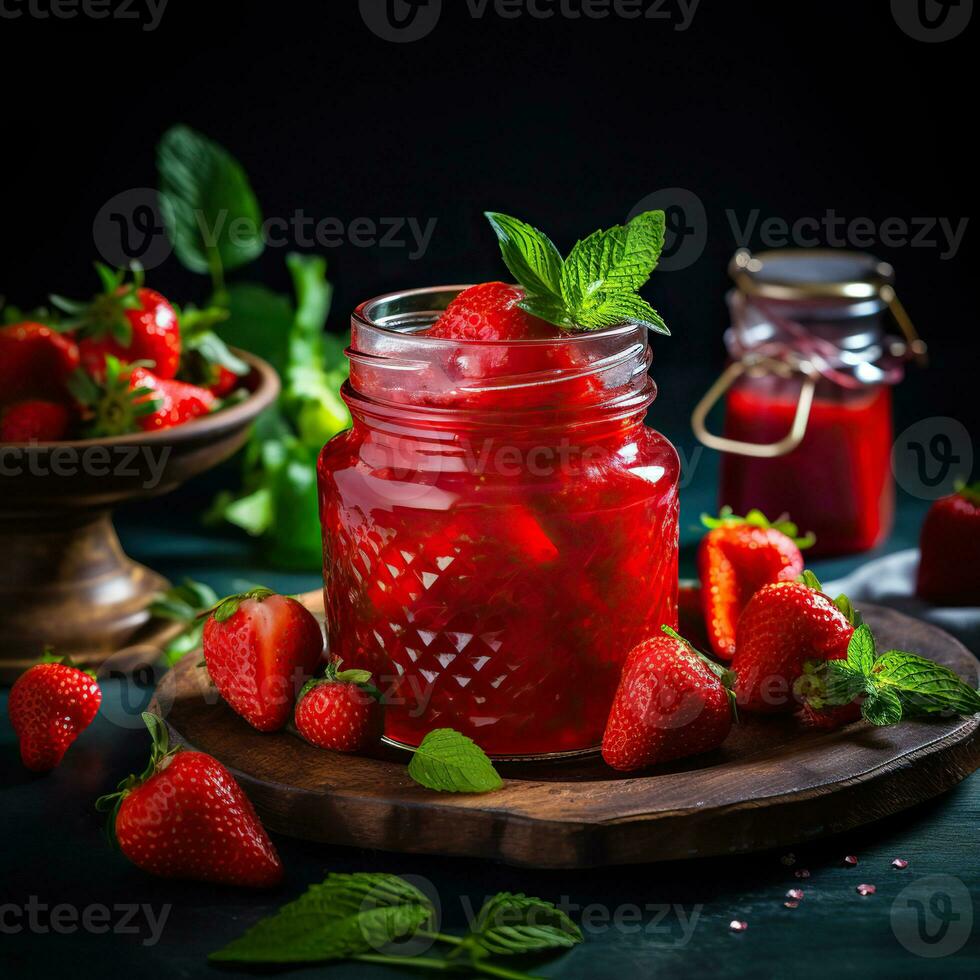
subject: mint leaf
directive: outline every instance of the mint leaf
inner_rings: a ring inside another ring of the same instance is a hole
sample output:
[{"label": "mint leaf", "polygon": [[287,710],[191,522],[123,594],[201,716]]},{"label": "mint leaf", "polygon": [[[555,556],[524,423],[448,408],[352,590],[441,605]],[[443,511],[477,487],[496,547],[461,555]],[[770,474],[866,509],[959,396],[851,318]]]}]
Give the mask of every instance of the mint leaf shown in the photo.
[{"label": "mint leaf", "polygon": [[969,715],[980,711],[980,693],[964,681],[953,671],[928,659],[905,652],[893,650],[882,655],[875,663],[872,674],[877,690],[888,689],[896,695],[910,712],[918,714],[929,714],[947,712]]},{"label": "mint leaf", "polygon": [[870,674],[875,663],[876,657],[876,646],[873,634],[865,623],[855,629],[848,644],[847,653],[847,664],[852,670],[865,676]]},{"label": "mint leaf", "polygon": [[670,332],[663,320],[648,302],[635,293],[601,293],[601,300],[596,305],[579,310],[577,317],[577,325],[593,329],[597,329],[629,322],[669,336]]},{"label": "mint leaf", "polygon": [[185,125],[171,127],[163,136],[157,149],[157,165],[160,183],[162,217],[178,258],[190,271],[212,274],[217,284],[222,282],[223,270],[236,268],[258,257],[265,247],[261,235],[262,214],[246,174],[240,165],[223,147]]},{"label": "mint leaf", "polygon": [[563,265],[560,282],[562,297],[570,310],[577,312],[589,305],[590,298],[597,293],[615,292],[634,293],[645,284],[657,263],[664,244],[665,216],[661,210],[639,214],[626,226],[616,225],[609,229],[595,232],[575,245]]},{"label": "mint leaf", "polygon": [[894,724],[901,720],[903,713],[902,703],[898,696],[893,690],[886,688],[879,688],[869,693],[862,704],[861,712],[864,719],[873,725],[882,726]]},{"label": "mint leaf", "polygon": [[499,775],[484,752],[471,739],[452,729],[442,728],[428,733],[415,751],[408,767],[408,774],[415,781],[429,789],[448,792],[481,793],[499,789],[503,784]]},{"label": "mint leaf", "polygon": [[823,587],[820,581],[814,573],[808,569],[805,569],[798,578],[797,581],[805,585],[812,590],[819,592],[823,592]]},{"label": "mint leaf", "polygon": [[516,218],[495,212],[485,212],[498,238],[505,264],[525,290],[525,297],[520,305],[524,310],[565,329],[597,329],[629,322],[645,326],[660,333],[669,334],[663,319],[637,292],[645,284],[656,265],[664,245],[665,217],[663,211],[650,211],[636,216],[626,225],[597,231],[577,243],[564,261],[549,238],[538,230]]},{"label": "mint leaf", "polygon": [[574,330],[578,325],[571,319],[565,306],[560,300],[554,298],[549,295],[541,296],[528,295],[518,303],[518,306],[530,314],[567,330]]},{"label": "mint leaf", "polygon": [[212,961],[281,964],[339,959],[377,950],[389,942],[413,934],[433,917],[433,909],[426,895],[396,875],[377,873],[331,874],[322,884],[312,886],[298,899],[284,906],[275,914],[258,922],[243,935],[209,957]]},{"label": "mint leaf", "polygon": [[554,243],[544,234],[530,225],[516,218],[496,212],[484,212],[498,238],[501,252],[505,265],[518,282],[531,294],[541,294],[558,298],[562,259]]},{"label": "mint leaf", "polygon": [[551,949],[569,948],[583,941],[581,930],[565,913],[549,902],[517,893],[502,892],[487,901],[481,909],[471,932],[464,941],[467,946],[474,946],[490,955],[509,955],[533,953]]},{"label": "mint leaf", "polygon": [[868,690],[869,684],[865,674],[853,668],[847,660],[833,660],[822,663],[816,673],[809,677],[813,685],[812,690],[808,692],[808,700],[814,700],[836,706],[849,704]]}]

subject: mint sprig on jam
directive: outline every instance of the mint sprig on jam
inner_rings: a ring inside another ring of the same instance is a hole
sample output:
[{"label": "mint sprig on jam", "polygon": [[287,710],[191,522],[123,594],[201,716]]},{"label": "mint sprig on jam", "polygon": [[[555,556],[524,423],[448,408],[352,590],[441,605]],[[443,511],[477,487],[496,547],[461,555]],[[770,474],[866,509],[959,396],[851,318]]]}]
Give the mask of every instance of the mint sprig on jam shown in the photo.
[{"label": "mint sprig on jam", "polygon": [[[436,913],[430,897],[407,881],[391,873],[362,873],[329,875],[323,883],[311,886],[302,896],[252,926],[244,935],[209,956],[210,961],[253,964],[290,964],[350,960],[468,976],[479,974],[514,980],[528,980],[528,974],[492,962],[495,957],[550,952],[569,948],[583,941],[580,929],[563,910],[544,900],[503,891],[485,902],[465,937],[436,932]],[[392,944],[415,939],[451,947],[448,956],[414,955],[406,944],[402,956]]]},{"label": "mint sprig on jam", "polygon": [[638,292],[647,281],[657,264],[664,245],[665,217],[663,210],[640,213],[627,224],[596,231],[576,244],[565,260],[547,235],[519,219],[496,212],[485,212],[498,238],[504,263],[527,294],[519,305],[527,312],[567,330],[593,330],[625,323],[634,323],[666,335],[669,331],[661,316]]},{"label": "mint sprig on jam", "polygon": [[971,715],[980,711],[980,693],[947,667],[917,655],[897,650],[878,655],[874,637],[869,627],[862,623],[855,630],[849,642],[846,659],[809,663],[807,673],[810,680],[817,679],[822,685],[821,700],[827,705],[844,705],[863,695],[862,718],[875,725],[891,725],[905,717],[944,714]]}]

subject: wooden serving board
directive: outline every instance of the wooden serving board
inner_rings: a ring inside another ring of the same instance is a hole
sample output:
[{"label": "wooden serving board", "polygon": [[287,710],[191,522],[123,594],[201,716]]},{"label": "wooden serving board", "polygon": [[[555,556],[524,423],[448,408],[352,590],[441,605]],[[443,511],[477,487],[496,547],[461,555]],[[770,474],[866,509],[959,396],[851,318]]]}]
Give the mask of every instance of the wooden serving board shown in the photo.
[{"label": "wooden serving board", "polygon": [[[744,852],[799,843],[867,824],[944,792],[980,766],[980,717],[905,722],[878,730],[860,722],[833,733],[806,731],[791,718],[746,716],[719,751],[631,776],[614,773],[596,757],[563,764],[497,764],[506,785],[499,791],[481,795],[442,794],[424,789],[407,777],[405,752],[382,747],[371,759],[318,750],[291,733],[259,734],[221,702],[193,652],[162,680],[151,709],[164,716],[176,741],[216,756],[235,774],[269,829],[303,839],[401,852],[490,858],[520,866],[566,868],[625,864]],[[866,606],[862,610],[884,648],[914,650],[954,669],[974,686],[978,681],[978,664],[968,650],[942,630],[883,607]],[[322,611],[319,593],[303,598],[314,611]]]}]

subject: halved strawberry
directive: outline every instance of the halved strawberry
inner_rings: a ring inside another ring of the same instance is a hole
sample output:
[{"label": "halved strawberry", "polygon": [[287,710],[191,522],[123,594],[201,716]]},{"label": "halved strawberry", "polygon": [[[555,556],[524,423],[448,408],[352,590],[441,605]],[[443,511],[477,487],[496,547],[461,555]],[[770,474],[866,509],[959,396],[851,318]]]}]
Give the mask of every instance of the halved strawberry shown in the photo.
[{"label": "halved strawberry", "polygon": [[204,658],[211,679],[229,706],[259,731],[275,731],[282,728],[291,717],[298,692],[319,666],[323,653],[323,638],[319,623],[303,605],[293,598],[276,594],[264,587],[224,598],[211,612],[203,631]]},{"label": "halved strawberry", "polygon": [[795,580],[803,571],[804,563],[800,549],[810,546],[814,540],[811,534],[799,538],[796,525],[784,518],[772,523],[756,509],[743,517],[735,516],[727,506],[716,519],[702,514],[702,521],[709,530],[699,545],[698,558],[702,605],[707,632],[714,653],[724,659],[731,659],[735,651],[736,631],[739,616],[752,596],[764,585],[775,582]]}]

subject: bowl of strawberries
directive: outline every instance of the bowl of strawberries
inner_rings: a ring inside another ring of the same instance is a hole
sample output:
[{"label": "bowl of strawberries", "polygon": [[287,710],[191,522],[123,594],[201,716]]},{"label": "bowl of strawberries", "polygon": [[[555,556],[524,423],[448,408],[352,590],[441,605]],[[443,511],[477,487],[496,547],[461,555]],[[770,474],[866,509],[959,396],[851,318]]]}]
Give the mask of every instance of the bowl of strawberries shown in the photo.
[{"label": "bowl of strawberries", "polygon": [[123,501],[161,496],[226,459],[242,446],[257,415],[276,400],[280,381],[271,366],[253,354],[225,346],[213,328],[228,313],[217,309],[178,309],[159,293],[144,286],[138,270],[131,276],[98,266],[104,287],[92,300],[77,302],[52,297],[59,314],[27,317],[9,313],[0,332],[0,536],[6,555],[0,571],[0,602],[4,630],[0,653],[0,676],[8,680],[34,661],[47,642],[84,664],[98,665],[116,650],[148,640],[150,599],[168,584],[161,576],[125,556],[111,521],[112,508]]}]

